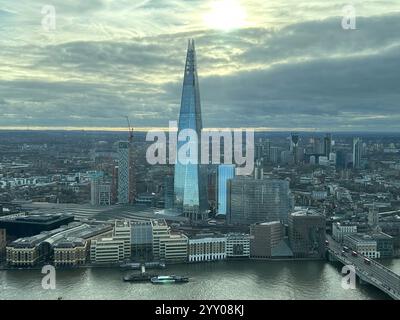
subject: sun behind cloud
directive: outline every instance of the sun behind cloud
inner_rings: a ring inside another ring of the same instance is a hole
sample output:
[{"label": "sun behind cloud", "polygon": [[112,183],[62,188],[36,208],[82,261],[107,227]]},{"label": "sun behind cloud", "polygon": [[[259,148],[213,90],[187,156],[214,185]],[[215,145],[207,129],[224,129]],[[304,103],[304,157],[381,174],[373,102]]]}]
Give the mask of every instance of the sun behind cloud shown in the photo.
[{"label": "sun behind cloud", "polygon": [[246,20],[247,16],[246,11],[242,5],[241,5],[239,0],[216,0],[211,3],[209,11],[204,15],[203,19],[204,23],[207,28],[216,29],[227,31],[244,27],[246,24]]}]

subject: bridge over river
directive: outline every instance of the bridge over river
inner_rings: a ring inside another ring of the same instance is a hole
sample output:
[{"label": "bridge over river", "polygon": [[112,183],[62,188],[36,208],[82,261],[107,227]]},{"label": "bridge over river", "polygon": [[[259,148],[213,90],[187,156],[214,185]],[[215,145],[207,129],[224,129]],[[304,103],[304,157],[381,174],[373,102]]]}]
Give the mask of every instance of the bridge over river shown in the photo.
[{"label": "bridge over river", "polygon": [[358,255],[354,256],[349,252],[342,253],[343,248],[341,244],[337,242],[328,236],[328,240],[329,244],[327,246],[330,258],[339,261],[345,265],[354,265],[357,276],[363,281],[369,283],[387,294],[395,300],[400,300],[400,276],[388,268],[379,263],[375,260],[371,259],[369,264],[364,261],[366,257],[358,253]]}]

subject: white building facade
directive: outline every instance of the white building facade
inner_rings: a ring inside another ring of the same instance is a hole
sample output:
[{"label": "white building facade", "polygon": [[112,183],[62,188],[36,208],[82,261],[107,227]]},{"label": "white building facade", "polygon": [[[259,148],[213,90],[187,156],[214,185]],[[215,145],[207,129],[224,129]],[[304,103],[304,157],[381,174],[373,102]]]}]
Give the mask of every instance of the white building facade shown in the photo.
[{"label": "white building facade", "polygon": [[124,240],[116,240],[112,238],[102,238],[104,239],[96,240],[92,241],[91,245],[90,254],[90,259],[92,263],[105,264],[112,264],[116,263],[121,262],[125,259],[124,252]]},{"label": "white building facade", "polygon": [[131,222],[128,220],[115,220],[113,240],[119,240],[124,242],[124,259],[127,259],[131,257]]},{"label": "white building facade", "polygon": [[333,223],[332,228],[332,235],[335,240],[341,243],[346,235],[357,233],[357,226],[353,225],[344,225],[338,222],[337,223]]},{"label": "white building facade", "polygon": [[213,237],[201,237],[197,238],[189,239],[189,249],[188,262],[196,262],[209,261],[222,260],[226,259],[226,247],[227,241],[226,237],[221,236],[219,237]]},{"label": "white building facade", "polygon": [[226,243],[226,256],[228,259],[231,258],[249,258],[250,256],[250,235],[248,234],[235,233],[231,233],[226,235],[227,242]]},{"label": "white building facade", "polygon": [[368,258],[377,259],[381,258],[380,257],[380,253],[377,249],[377,241],[367,235],[356,234],[352,235],[348,235],[344,237],[344,244],[353,250],[364,256]]}]

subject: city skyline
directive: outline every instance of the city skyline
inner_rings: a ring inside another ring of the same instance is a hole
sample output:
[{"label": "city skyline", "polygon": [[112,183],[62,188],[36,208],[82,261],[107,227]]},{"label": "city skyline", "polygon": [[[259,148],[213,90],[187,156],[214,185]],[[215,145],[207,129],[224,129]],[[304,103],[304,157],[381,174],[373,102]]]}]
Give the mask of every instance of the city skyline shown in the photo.
[{"label": "city skyline", "polygon": [[128,307],[150,317],[188,318],[201,316],[254,318],[255,311],[268,309],[267,300],[400,300],[400,89],[400,19],[399,0],[372,1],[218,0],[64,0],[30,1],[22,0],[0,4],[0,300],[74,300],[129,301]]},{"label": "city skyline", "polygon": [[97,0],[89,3],[49,1],[56,11],[55,30],[45,31],[41,24],[43,19],[42,6],[24,1],[6,4],[0,9],[1,59],[6,62],[0,66],[0,106],[3,111],[0,128],[35,129],[89,129],[102,128],[108,130],[124,128],[124,117],[128,115],[136,128],[166,127],[169,120],[176,119],[179,109],[180,85],[182,80],[180,61],[189,38],[196,39],[201,75],[204,127],[254,127],[264,131],[398,131],[398,107],[399,95],[396,85],[399,81],[398,42],[398,15],[396,11],[396,1],[387,1],[384,6],[359,1],[353,2],[356,12],[357,30],[342,30],[343,7],[346,3],[339,1],[327,4],[314,1],[306,5],[289,1],[272,2],[228,0],[214,1],[142,1],[132,6],[129,2]]}]

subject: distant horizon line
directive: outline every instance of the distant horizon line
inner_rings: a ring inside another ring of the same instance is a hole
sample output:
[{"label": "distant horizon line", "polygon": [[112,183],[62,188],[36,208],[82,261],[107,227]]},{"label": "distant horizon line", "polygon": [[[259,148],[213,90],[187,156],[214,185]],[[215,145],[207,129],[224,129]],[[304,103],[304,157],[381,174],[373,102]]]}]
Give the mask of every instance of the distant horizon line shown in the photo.
[{"label": "distant horizon line", "polygon": [[[222,127],[218,128],[214,127],[202,128],[206,131],[216,131],[239,130],[254,130],[254,132],[351,132],[394,133],[400,133],[400,130],[394,131],[380,129],[367,130],[357,129],[344,129],[338,130],[315,128],[295,128],[273,127]],[[50,126],[0,126],[0,131],[71,131],[106,132],[128,132],[127,127],[88,127],[68,126],[64,127]],[[130,128],[135,132],[162,131],[169,131],[170,127],[161,127],[154,126],[150,127],[140,127]],[[176,132],[177,128],[171,128]]]}]

